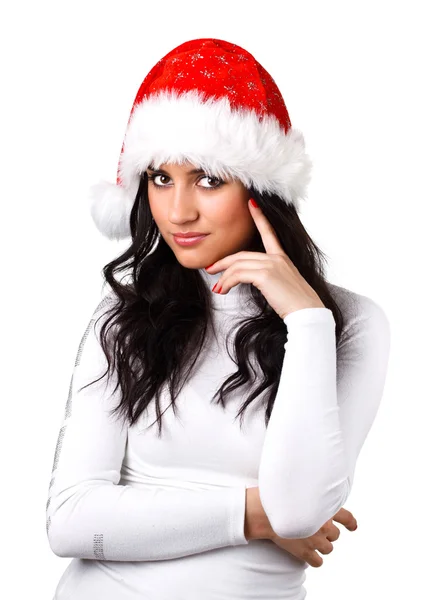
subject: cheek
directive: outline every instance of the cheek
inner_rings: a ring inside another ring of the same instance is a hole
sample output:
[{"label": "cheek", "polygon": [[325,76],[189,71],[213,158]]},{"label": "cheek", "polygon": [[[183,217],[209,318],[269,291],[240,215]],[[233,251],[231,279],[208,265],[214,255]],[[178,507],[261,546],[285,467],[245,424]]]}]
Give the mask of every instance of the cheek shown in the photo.
[{"label": "cheek", "polygon": [[247,205],[243,202],[236,203],[228,202],[225,206],[213,211],[209,216],[210,221],[212,221],[217,229],[220,227],[221,231],[234,230],[241,235],[245,232],[255,229],[255,224],[251,214]]},{"label": "cheek", "polygon": [[158,200],[156,201],[154,193],[149,192],[149,202],[150,210],[152,215],[158,226],[158,224],[163,222],[164,216],[163,204],[162,202],[160,206],[160,202]]}]

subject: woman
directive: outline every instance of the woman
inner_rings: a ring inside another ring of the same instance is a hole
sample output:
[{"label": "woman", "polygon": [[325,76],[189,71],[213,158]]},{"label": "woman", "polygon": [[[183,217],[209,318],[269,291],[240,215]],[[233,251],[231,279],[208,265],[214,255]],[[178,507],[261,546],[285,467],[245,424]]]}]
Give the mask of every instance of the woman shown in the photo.
[{"label": "woman", "polygon": [[[327,282],[324,276],[323,255],[305,231],[298,216],[299,200],[305,197],[311,166],[301,132],[292,128],[284,101],[273,79],[248,51],[218,38],[186,41],[162,58],[144,79],[133,105],[119,162],[117,185],[102,182],[93,189],[92,216],[99,230],[110,239],[131,238],[129,249],[102,270],[111,289],[93,313],[78,350],[64,418],[57,445],[47,506],[47,529],[50,546],[58,556],[73,558],[57,586],[55,600],[116,599],[304,599],[305,568],[323,564],[317,551],[328,555],[340,532],[333,521],[355,530],[354,515],[342,508],[351,491],[357,458],[377,413],[386,377],[390,339],[389,322],[382,308],[371,299]],[[128,282],[116,278],[128,268]]]}]

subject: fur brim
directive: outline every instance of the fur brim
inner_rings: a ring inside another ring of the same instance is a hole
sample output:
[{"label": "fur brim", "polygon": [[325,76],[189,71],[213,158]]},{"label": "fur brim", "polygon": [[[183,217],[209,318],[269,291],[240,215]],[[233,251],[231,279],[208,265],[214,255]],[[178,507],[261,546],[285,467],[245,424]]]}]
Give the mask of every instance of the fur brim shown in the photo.
[{"label": "fur brim", "polygon": [[247,187],[253,186],[260,192],[276,193],[299,211],[299,200],[306,197],[306,192],[311,176],[312,162],[306,153],[303,134],[297,129],[290,128],[286,133],[273,115],[258,116],[255,112],[242,109],[232,110],[228,98],[206,98],[202,92],[195,89],[182,94],[173,89],[163,91],[145,98],[134,109],[129,120],[119,164],[119,175],[122,185],[100,184],[96,186],[96,204],[92,206],[92,215],[97,226],[104,235],[113,239],[129,236],[129,214],[137,193],[141,174],[150,165],[157,169],[164,163],[182,164],[189,161],[210,175],[226,179],[237,178]]}]

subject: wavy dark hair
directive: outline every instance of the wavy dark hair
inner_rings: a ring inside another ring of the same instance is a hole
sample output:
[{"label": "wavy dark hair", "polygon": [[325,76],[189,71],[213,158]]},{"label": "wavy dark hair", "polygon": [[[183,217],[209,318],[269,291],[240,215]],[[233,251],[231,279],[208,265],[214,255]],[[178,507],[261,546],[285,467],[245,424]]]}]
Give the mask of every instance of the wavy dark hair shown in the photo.
[{"label": "wavy dark hair", "polygon": [[[147,173],[143,171],[130,218],[132,244],[123,254],[106,265],[102,271],[105,281],[112,289],[113,302],[106,312],[106,318],[100,330],[100,341],[109,365],[102,376],[116,374],[121,393],[120,403],[111,412],[118,413],[133,425],[151,401],[155,400],[156,413],[159,426],[159,438],[162,430],[162,415],[159,398],[162,387],[168,385],[173,412],[176,408],[176,399],[199,357],[212,321],[211,293],[198,270],[185,268],[177,260],[172,250],[160,235],[149,206]],[[266,389],[265,427],[267,427],[276,395],[284,359],[284,345],[287,340],[287,326],[269,304],[264,296],[254,285],[250,284],[250,298],[256,307],[255,316],[243,319],[237,327],[234,343],[237,371],[226,379],[211,399],[225,406],[225,397],[246,383],[252,390],[238,412],[242,426],[243,413],[251,402]],[[332,310],[336,325],[336,341],[338,345],[344,324],[343,315],[332,294],[331,285],[326,281],[324,271],[325,255],[310,237],[301,222],[296,210],[276,194],[259,193],[253,188],[249,188],[250,197],[254,198],[271,224],[286,253],[304,278],[316,292],[326,307]],[[259,230],[247,250],[265,252]],[[248,360],[252,352],[262,372],[259,377]],[[129,284],[118,280],[116,275],[129,269]],[[255,390],[250,386],[259,379]]]}]

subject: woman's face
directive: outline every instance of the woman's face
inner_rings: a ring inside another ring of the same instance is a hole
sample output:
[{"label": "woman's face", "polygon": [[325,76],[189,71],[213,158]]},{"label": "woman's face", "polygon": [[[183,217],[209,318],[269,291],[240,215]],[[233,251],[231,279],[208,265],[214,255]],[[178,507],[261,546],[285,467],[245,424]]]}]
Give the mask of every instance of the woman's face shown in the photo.
[{"label": "woman's face", "polygon": [[[161,234],[174,253],[177,259],[183,266],[193,269],[204,268],[226,256],[247,248],[257,230],[248,206],[249,193],[246,187],[238,180],[224,180],[206,176],[202,170],[194,172],[195,166],[190,163],[180,165],[164,163],[155,171],[148,167],[148,194],[151,213]],[[190,246],[182,246],[177,243],[173,235],[179,232],[186,233],[192,231],[208,234],[202,240]]]}]

